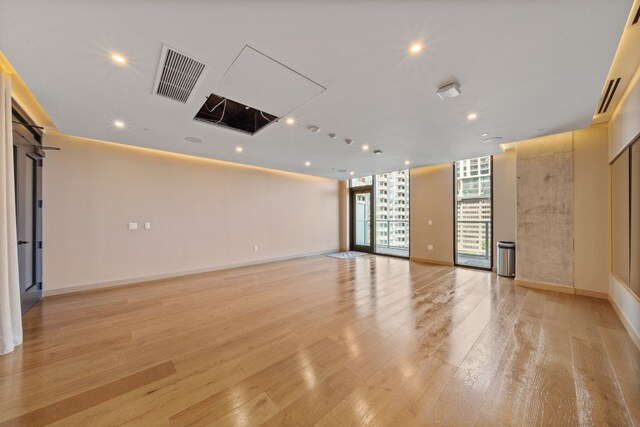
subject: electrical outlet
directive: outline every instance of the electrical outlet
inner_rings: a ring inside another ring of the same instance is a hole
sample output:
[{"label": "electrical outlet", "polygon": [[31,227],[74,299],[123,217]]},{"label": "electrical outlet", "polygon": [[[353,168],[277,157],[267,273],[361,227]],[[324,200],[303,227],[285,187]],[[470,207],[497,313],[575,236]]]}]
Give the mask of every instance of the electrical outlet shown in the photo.
[{"label": "electrical outlet", "polygon": [[132,222],[128,223],[128,229],[131,230],[136,230],[138,227],[138,223],[136,222]]},{"label": "electrical outlet", "polygon": [[427,249],[430,251],[434,250],[433,249],[433,245],[428,245]]},{"label": "electrical outlet", "polygon": [[151,223],[149,222],[145,222],[144,225],[144,229],[148,230],[151,229]]}]

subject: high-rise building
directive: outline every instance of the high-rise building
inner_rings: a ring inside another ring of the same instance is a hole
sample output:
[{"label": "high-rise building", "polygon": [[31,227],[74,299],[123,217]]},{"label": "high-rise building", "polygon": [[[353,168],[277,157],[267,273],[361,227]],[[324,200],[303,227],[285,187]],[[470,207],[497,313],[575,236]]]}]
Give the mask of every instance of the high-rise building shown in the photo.
[{"label": "high-rise building", "polygon": [[[375,198],[374,202],[375,216],[376,252],[408,256],[409,240],[409,169],[375,175]],[[370,176],[352,179],[351,186],[357,186],[372,185],[374,179]],[[356,200],[361,203],[365,200]]]},{"label": "high-rise building", "polygon": [[489,156],[458,161],[456,163],[456,203],[457,211],[456,215],[457,223],[457,248],[458,254],[465,254],[482,257],[488,259],[491,249],[491,160]]}]

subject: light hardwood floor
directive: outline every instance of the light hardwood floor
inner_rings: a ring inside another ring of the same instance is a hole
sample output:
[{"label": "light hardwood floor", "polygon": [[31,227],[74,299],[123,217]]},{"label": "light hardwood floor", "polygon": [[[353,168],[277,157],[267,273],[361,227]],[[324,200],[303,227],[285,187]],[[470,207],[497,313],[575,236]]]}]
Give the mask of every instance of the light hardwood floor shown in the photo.
[{"label": "light hardwood floor", "polygon": [[607,301],[515,287],[513,281],[482,271],[424,264],[388,257],[366,256],[343,260],[325,257],[303,258],[100,291],[47,298],[24,317],[25,343],[15,352],[0,358],[0,423],[10,425],[222,425],[553,425],[631,425],[640,423],[640,355]]}]

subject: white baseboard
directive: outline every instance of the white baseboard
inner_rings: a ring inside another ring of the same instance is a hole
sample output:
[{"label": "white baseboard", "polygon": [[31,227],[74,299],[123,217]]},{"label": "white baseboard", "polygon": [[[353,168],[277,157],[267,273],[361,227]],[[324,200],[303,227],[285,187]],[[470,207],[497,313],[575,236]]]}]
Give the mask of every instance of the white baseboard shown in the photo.
[{"label": "white baseboard", "polygon": [[631,325],[631,323],[623,311],[614,298],[608,297],[610,302],[624,326],[626,330],[629,334],[636,347],[640,350],[640,335],[637,334]]},{"label": "white baseboard", "polygon": [[575,294],[575,289],[571,286],[557,284],[545,282],[528,280],[529,279],[523,279],[516,277],[514,281],[515,285],[530,288],[549,291],[564,293],[569,294]]},{"label": "white baseboard", "polygon": [[450,261],[440,260],[429,259],[412,256],[411,255],[410,260],[413,261],[430,264],[448,266],[454,266],[454,263]]},{"label": "white baseboard", "polygon": [[147,276],[111,281],[89,284],[49,290],[43,289],[43,298],[59,295],[116,287],[172,278],[217,271],[274,262],[321,255],[339,251],[335,249],[331,250],[310,253],[298,254],[289,256],[272,258],[260,260],[199,269]]}]

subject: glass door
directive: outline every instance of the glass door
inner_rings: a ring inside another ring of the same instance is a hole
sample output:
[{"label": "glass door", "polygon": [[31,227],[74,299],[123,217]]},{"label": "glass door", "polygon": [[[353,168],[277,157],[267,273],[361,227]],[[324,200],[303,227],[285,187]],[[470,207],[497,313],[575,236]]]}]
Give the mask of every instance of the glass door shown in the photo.
[{"label": "glass door", "polygon": [[22,313],[26,313],[32,306],[40,300],[42,292],[42,192],[41,188],[42,176],[42,160],[37,149],[40,145],[41,136],[15,107],[13,113],[13,143],[16,207],[19,270]]},{"label": "glass door", "polygon": [[351,199],[351,249],[357,251],[368,252],[372,253],[374,248],[372,237],[374,234],[372,217],[373,205],[373,190],[372,186],[362,186],[360,187],[352,188],[350,193]]},{"label": "glass door", "polygon": [[409,258],[409,169],[375,175],[375,229],[376,233],[375,246],[375,252],[379,254],[390,255]]}]

